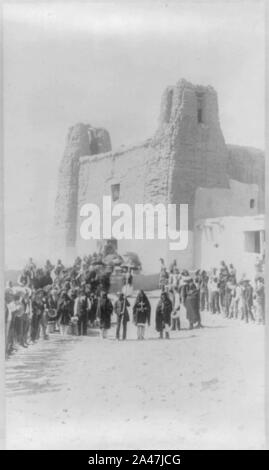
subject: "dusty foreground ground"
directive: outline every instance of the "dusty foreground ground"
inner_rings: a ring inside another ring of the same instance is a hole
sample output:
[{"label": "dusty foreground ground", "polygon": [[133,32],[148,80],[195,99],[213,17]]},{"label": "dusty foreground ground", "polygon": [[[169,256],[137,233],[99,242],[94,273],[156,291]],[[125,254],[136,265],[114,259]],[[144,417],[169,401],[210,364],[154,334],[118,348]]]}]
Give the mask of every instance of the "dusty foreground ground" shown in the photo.
[{"label": "dusty foreground ground", "polygon": [[[7,417],[7,449],[211,449],[215,448],[248,449],[264,448],[264,330],[262,326],[242,324],[235,320],[227,320],[217,316],[205,314],[203,318],[204,329],[184,330],[172,334],[170,340],[159,340],[154,329],[154,320],[147,332],[147,341],[135,341],[136,329],[129,322],[128,341],[114,341],[115,329],[111,329],[109,338],[101,341],[98,336],[79,337],[52,335],[49,341],[43,341],[19,352],[7,361],[6,373]],[[156,305],[156,298],[151,298],[152,306]],[[188,324],[182,319],[183,329]]]}]

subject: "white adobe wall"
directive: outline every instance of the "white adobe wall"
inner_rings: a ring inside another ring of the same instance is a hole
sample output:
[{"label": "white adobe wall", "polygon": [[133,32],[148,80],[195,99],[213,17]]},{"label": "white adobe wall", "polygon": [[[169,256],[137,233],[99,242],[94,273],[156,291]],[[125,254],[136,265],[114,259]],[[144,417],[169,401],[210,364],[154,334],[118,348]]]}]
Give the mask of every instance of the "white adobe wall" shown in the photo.
[{"label": "white adobe wall", "polygon": [[[155,149],[145,144],[115,153],[110,152],[93,156],[80,157],[77,228],[76,243],[76,252],[81,255],[94,252],[98,249],[96,240],[83,240],[80,234],[80,228],[83,218],[79,215],[81,207],[86,203],[93,203],[102,209],[103,195],[111,195],[111,185],[120,183],[120,199],[116,202],[129,204],[133,212],[135,204],[142,203],[150,203],[155,204],[160,203],[167,204],[168,199],[167,159],[159,159]],[[169,264],[173,259],[177,259],[178,265],[190,269],[193,265],[193,232],[190,230],[188,248],[183,251],[171,251],[169,247],[169,240],[118,240],[118,254],[123,254],[127,251],[135,251],[141,259],[144,273],[159,273],[161,256]],[[154,178],[150,169],[153,161],[155,164]]]},{"label": "white adobe wall", "polygon": [[[246,253],[244,249],[244,230],[262,230],[260,216],[258,216],[259,187],[255,184],[248,184],[229,179],[230,189],[214,188],[210,189],[206,188],[197,188],[195,198],[195,232],[194,255],[194,263],[197,268],[209,269],[214,266],[218,266],[221,260],[236,265],[241,273],[246,272],[250,274],[254,272],[253,266],[258,255],[250,253]],[[250,200],[254,198],[254,207],[250,208]]]},{"label": "white adobe wall", "polygon": [[209,269],[215,266],[218,267],[221,260],[223,260],[227,263],[233,263],[237,270],[239,277],[245,272],[252,279],[255,273],[254,266],[258,255],[255,253],[249,253],[245,251],[245,231],[259,231],[264,230],[264,215],[253,216],[237,217],[233,216],[214,218],[201,219],[196,222],[195,229],[195,259],[197,268]]},{"label": "white adobe wall", "polygon": [[[207,218],[230,216],[241,216],[254,215],[258,213],[258,207],[259,189],[256,184],[250,184],[242,183],[238,181],[229,179],[230,189],[222,188],[197,188],[195,196],[195,207],[194,214],[195,220]],[[251,198],[255,200],[254,208],[250,208],[250,202]]]}]

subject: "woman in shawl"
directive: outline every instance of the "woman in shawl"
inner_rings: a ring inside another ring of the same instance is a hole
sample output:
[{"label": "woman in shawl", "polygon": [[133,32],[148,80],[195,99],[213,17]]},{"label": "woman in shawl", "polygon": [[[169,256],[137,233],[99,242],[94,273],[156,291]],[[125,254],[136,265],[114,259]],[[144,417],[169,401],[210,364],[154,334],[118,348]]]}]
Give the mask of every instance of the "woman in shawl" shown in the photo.
[{"label": "woman in shawl", "polygon": [[107,338],[107,333],[111,326],[111,316],[113,312],[113,306],[110,300],[107,296],[107,292],[102,292],[99,302],[98,311],[98,315],[100,320],[100,324],[101,334],[103,339]]},{"label": "woman in shawl", "polygon": [[133,320],[135,324],[137,327],[137,339],[139,340],[143,340],[145,336],[145,327],[147,322],[149,326],[150,324],[150,320],[151,308],[150,303],[146,295],[143,290],[140,290],[137,295],[137,296],[133,309]]},{"label": "woman in shawl", "polygon": [[189,321],[189,328],[192,329],[194,324],[198,323],[197,327],[201,327],[200,308],[200,301],[199,288],[198,290],[194,283],[190,283],[187,295],[185,304],[187,313],[186,316]]},{"label": "woman in shawl", "polygon": [[66,335],[68,332],[69,325],[73,314],[73,303],[72,301],[66,293],[64,293],[62,297],[62,301],[61,301],[57,310],[57,317],[59,322],[60,332],[61,335]]},{"label": "woman in shawl", "polygon": [[168,296],[167,292],[162,292],[161,297],[157,306],[156,311],[156,329],[160,334],[160,338],[163,338],[163,330],[165,330],[165,336],[168,340],[169,338],[169,334],[171,323],[171,315],[173,308],[172,303]]},{"label": "woman in shawl", "polygon": [[47,332],[46,333],[45,302],[44,292],[42,289],[38,289],[35,293],[33,297],[32,306],[32,313],[33,311],[31,322],[31,332],[30,336],[33,343],[39,339],[40,326],[42,329],[44,339],[49,339]]}]

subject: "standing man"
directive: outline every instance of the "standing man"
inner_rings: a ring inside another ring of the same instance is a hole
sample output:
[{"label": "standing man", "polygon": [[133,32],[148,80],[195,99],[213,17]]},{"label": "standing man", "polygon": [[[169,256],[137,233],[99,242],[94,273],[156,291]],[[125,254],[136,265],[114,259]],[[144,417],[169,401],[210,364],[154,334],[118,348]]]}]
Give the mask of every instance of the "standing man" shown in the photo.
[{"label": "standing man", "polygon": [[255,321],[255,319],[252,312],[253,304],[253,288],[250,283],[250,281],[251,280],[247,279],[245,281],[245,296],[247,313],[247,317],[251,319],[254,323]]},{"label": "standing man", "polygon": [[62,297],[62,300],[57,310],[57,317],[59,322],[60,334],[65,336],[68,332],[68,328],[72,317],[73,309],[73,303],[72,301],[66,293],[64,293]]},{"label": "standing man", "polygon": [[161,264],[160,274],[159,279],[159,288],[163,291],[168,283],[169,277],[169,275],[166,269],[163,258],[160,258]]},{"label": "standing man", "polygon": [[124,340],[126,339],[127,331],[127,323],[130,319],[129,317],[128,308],[130,304],[126,296],[125,297],[123,293],[118,293],[118,299],[115,303],[114,308],[114,310],[117,316],[117,318],[116,339],[120,340],[120,336],[121,324],[122,326],[122,339]]},{"label": "standing man", "polygon": [[172,317],[172,328],[171,328],[173,331],[178,330],[180,330],[180,296],[178,287],[175,287],[174,292],[174,299]]},{"label": "standing man", "polygon": [[166,292],[162,292],[161,297],[156,309],[156,329],[160,334],[160,338],[163,338],[163,329],[165,332],[165,338],[169,339],[169,334],[171,323],[171,317],[172,309],[173,309],[171,300],[170,300],[168,295]]},{"label": "standing man", "polygon": [[78,319],[77,326],[78,324],[78,335],[87,335],[88,314],[91,308],[91,304],[89,299],[86,295],[85,290],[86,289],[80,288],[78,297],[75,299],[74,310],[74,314]]},{"label": "standing man", "polygon": [[256,294],[256,303],[257,321],[264,324],[265,322],[265,301],[264,284],[264,280],[262,277],[258,277],[256,281],[255,296]]},{"label": "standing man", "polygon": [[42,301],[44,306],[44,309],[43,314],[42,314],[40,323],[43,335],[43,338],[47,340],[49,339],[48,330],[48,318],[47,299],[47,293],[46,293],[43,291]]},{"label": "standing man", "polygon": [[26,288],[26,291],[22,300],[23,312],[22,318],[21,343],[23,347],[27,347],[28,345],[28,334],[29,332],[32,315],[32,306],[31,295],[31,291]]},{"label": "standing man", "polygon": [[228,269],[224,261],[221,261],[220,265],[219,276],[219,297],[221,312],[224,313],[225,313],[225,292],[226,284],[228,279],[229,273]]},{"label": "standing man", "polygon": [[17,293],[11,295],[11,292],[7,293],[10,294],[6,297],[7,307],[6,315],[7,317],[7,327],[6,350],[6,354],[7,356],[17,349],[15,345],[15,321],[17,313],[20,311],[20,295],[21,294]]},{"label": "standing man", "polygon": [[113,312],[113,306],[110,300],[107,296],[107,292],[102,292],[98,308],[98,315],[100,320],[100,324],[101,334],[102,338],[105,339],[107,338],[107,333],[111,326],[111,316]]},{"label": "standing man", "polygon": [[211,277],[211,278],[208,285],[209,293],[209,300],[210,310],[212,314],[220,313],[219,296],[219,285],[217,277]]},{"label": "standing man", "polygon": [[52,288],[50,292],[48,294],[46,302],[46,306],[47,314],[49,321],[54,321],[55,323],[55,330],[59,332],[59,328],[57,318],[57,312],[59,301],[59,295],[57,289],[53,288]]},{"label": "standing man", "polygon": [[208,284],[209,278],[206,272],[206,271],[203,270],[201,274],[200,287],[200,307],[201,311],[208,311],[208,306],[209,308],[208,301],[209,301]]},{"label": "standing man", "polygon": [[10,304],[14,303],[13,302],[14,296],[12,289],[12,287],[5,289],[5,354],[7,358],[12,351],[13,343],[13,338],[11,334],[12,321],[12,311],[10,308]]},{"label": "standing man", "polygon": [[33,343],[39,338],[40,331],[40,327],[42,327],[44,339],[48,339],[48,334],[47,336],[46,331],[44,319],[45,312],[44,295],[42,290],[41,289],[37,291],[36,290],[32,303],[32,311],[33,311],[31,323],[31,339]]},{"label": "standing man", "polygon": [[124,275],[123,280],[123,284],[122,293],[126,296],[132,296],[133,290],[133,278],[132,271],[130,267],[128,267],[128,272]]},{"label": "standing man", "polygon": [[225,317],[230,318],[231,308],[230,310],[232,300],[233,290],[234,285],[233,284],[233,278],[229,277],[227,280],[225,287],[224,303],[224,307]]}]

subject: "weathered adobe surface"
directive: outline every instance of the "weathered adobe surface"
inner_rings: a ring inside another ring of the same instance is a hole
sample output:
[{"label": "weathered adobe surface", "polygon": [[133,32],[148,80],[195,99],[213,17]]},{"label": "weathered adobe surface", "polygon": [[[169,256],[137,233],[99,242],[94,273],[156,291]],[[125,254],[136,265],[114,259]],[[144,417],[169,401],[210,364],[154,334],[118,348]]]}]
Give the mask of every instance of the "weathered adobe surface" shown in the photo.
[{"label": "weathered adobe surface", "polygon": [[[175,87],[169,87],[165,90],[162,100],[159,127],[155,136],[156,146],[160,148],[161,158],[169,159],[168,184],[168,201],[174,203],[189,203],[189,226],[192,230],[195,192],[197,187],[214,187],[229,188],[229,181],[226,170],[228,153],[219,123],[217,95],[212,87],[195,86],[184,80],[180,80]],[[198,102],[199,96],[202,97],[202,122],[198,122],[197,115]]]},{"label": "weathered adobe surface", "polygon": [[58,189],[56,201],[55,222],[55,227],[59,235],[59,244],[63,243],[67,246],[74,246],[76,239],[76,227],[79,183],[79,158],[84,155],[93,155],[111,150],[111,143],[109,134],[104,128],[96,129],[89,125],[79,123],[70,128],[67,137],[64,154],[59,168],[58,185]]},{"label": "weathered adobe surface", "polygon": [[228,166],[227,170],[230,177],[244,183],[257,184],[260,189],[259,193],[258,206],[259,212],[263,212],[265,207],[265,162],[264,153],[258,149],[250,147],[243,147],[235,145],[227,145],[228,151]]}]

